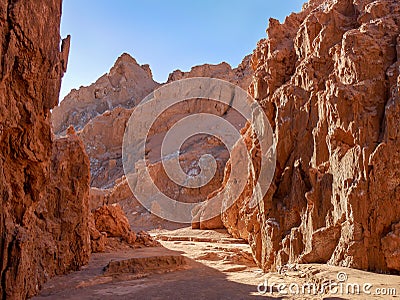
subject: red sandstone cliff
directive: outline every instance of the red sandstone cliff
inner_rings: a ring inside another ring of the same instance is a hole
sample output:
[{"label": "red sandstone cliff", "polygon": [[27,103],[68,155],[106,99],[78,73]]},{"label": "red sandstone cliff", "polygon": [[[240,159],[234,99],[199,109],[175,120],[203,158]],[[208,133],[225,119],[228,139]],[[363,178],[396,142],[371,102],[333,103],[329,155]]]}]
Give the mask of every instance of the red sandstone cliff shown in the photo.
[{"label": "red sandstone cliff", "polygon": [[34,295],[49,277],[78,269],[82,265],[88,262],[90,251],[88,226],[89,161],[81,141],[75,135],[54,140],[51,130],[50,117],[50,109],[57,105],[62,75],[65,71],[68,57],[69,39],[63,41],[60,53],[60,34],[61,0],[43,1],[9,1],[1,0],[0,5],[0,43],[1,47],[0,82],[0,191],[1,198],[0,205],[0,299],[24,299]]},{"label": "red sandstone cliff", "polygon": [[[237,204],[222,215],[224,224],[233,235],[246,238],[251,245],[256,262],[265,270],[271,270],[287,263],[326,263],[381,272],[400,271],[399,241],[400,203],[400,103],[399,89],[400,33],[400,4],[394,0],[329,0],[325,1],[309,1],[301,13],[289,15],[283,24],[271,18],[268,30],[268,38],[260,41],[252,57],[252,64],[255,75],[249,90],[257,101],[262,105],[272,124],[277,145],[277,165],[274,182],[256,210],[246,209],[252,192],[254,177],[249,179],[247,187]],[[247,144],[254,143],[250,128],[247,132]],[[259,162],[256,154],[252,155],[255,173]]]},{"label": "red sandstone cliff", "polygon": [[[378,271],[399,270],[399,175],[399,113],[398,100],[399,6],[396,1],[338,0],[308,1],[301,13],[289,15],[283,24],[271,18],[267,39],[260,41],[250,61],[255,75],[248,90],[266,111],[272,125],[277,144],[277,168],[273,184],[261,203],[255,210],[247,209],[258,167],[256,142],[249,127],[247,131],[246,142],[254,160],[247,188],[236,204],[222,215],[223,223],[233,235],[246,238],[252,246],[255,259],[263,269],[268,270],[293,262],[328,262],[334,264]],[[119,108],[93,119],[81,132],[91,157],[100,167],[92,168],[94,185],[111,187],[122,172],[118,146],[124,121],[114,116],[129,115],[127,108]],[[169,81],[196,76],[207,76],[233,80],[237,84],[243,73],[250,77],[251,71],[240,67],[234,71],[225,64],[215,66],[207,65],[193,68],[189,73],[175,71],[170,76]],[[96,138],[97,129],[112,123],[108,118],[120,123],[103,132],[104,137]],[[125,195],[130,192],[121,180],[116,193]],[[109,190],[106,197],[110,198],[115,191]],[[158,176],[158,180],[163,184],[163,176]],[[243,86],[251,82],[245,79]]]}]

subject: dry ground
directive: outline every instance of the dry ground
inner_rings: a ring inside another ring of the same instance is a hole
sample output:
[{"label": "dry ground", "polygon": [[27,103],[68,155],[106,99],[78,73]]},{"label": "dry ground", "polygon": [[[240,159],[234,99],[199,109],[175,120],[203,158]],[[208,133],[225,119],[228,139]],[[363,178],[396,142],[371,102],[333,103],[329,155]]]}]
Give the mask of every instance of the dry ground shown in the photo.
[{"label": "dry ground", "polygon": [[[36,300],[50,299],[194,299],[333,299],[400,299],[400,277],[373,273],[324,265],[297,265],[282,269],[280,273],[263,274],[252,261],[250,247],[241,240],[231,238],[225,231],[201,231],[186,228],[173,231],[159,230],[151,232],[160,240],[163,247],[137,249],[101,254],[93,254],[89,265],[78,272],[54,278],[47,283]],[[326,285],[338,283],[337,276],[340,271],[348,280],[331,289],[334,293],[320,294],[321,286],[325,284],[325,291],[329,291]],[[281,282],[288,286],[283,290],[289,293],[289,284],[292,292],[300,291],[300,295],[278,294]],[[395,287],[397,296],[376,295],[377,292],[393,293]],[[311,284],[318,288],[317,295],[313,293]],[[357,283],[360,287],[360,295],[353,295],[357,290]],[[367,292],[372,294],[363,293],[364,283]],[[267,291],[262,295],[258,290]]]}]

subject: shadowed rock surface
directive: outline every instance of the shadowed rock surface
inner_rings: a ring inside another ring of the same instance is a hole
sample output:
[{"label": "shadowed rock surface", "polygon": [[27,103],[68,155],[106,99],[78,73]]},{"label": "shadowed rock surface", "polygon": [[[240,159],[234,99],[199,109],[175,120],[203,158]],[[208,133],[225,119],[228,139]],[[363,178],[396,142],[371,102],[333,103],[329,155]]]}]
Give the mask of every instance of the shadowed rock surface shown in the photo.
[{"label": "shadowed rock surface", "polygon": [[[262,105],[270,120],[277,143],[277,163],[274,181],[266,195],[255,210],[246,209],[254,188],[254,179],[259,169],[259,157],[257,147],[253,147],[252,177],[237,204],[222,215],[223,223],[234,236],[247,239],[252,247],[254,256],[260,267],[267,271],[289,263],[325,263],[380,272],[399,272],[398,252],[400,209],[400,100],[399,96],[400,22],[400,6],[398,1],[328,0],[324,1],[308,1],[300,13],[289,15],[283,24],[271,18],[267,31],[268,39],[260,40],[252,57],[252,65],[255,75],[249,90],[256,100]],[[255,143],[250,127],[246,134],[248,146]]]},{"label": "shadowed rock surface", "polygon": [[63,40],[60,53],[60,32],[61,0],[43,1],[9,1],[1,0],[0,5],[0,43],[1,47],[0,82],[0,180],[0,283],[0,299],[24,299],[37,293],[47,279],[55,275],[77,270],[89,261],[90,248],[88,231],[89,161],[81,141],[73,135],[55,140],[51,131],[50,109],[57,105],[62,75],[66,69],[69,46],[69,38]]}]

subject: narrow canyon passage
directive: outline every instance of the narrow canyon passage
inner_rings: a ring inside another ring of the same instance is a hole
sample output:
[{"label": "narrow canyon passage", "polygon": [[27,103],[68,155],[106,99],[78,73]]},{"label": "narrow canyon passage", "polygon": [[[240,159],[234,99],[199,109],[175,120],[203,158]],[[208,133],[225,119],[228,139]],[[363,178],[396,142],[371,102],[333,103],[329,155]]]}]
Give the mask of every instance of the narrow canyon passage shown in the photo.
[{"label": "narrow canyon passage", "polygon": [[[188,227],[172,231],[164,230],[153,231],[152,235],[162,243],[157,247],[123,250],[117,252],[93,254],[89,265],[84,267],[81,271],[51,279],[35,299],[193,299],[283,299],[299,299],[365,299],[388,299],[389,295],[368,295],[350,290],[347,294],[345,286],[342,293],[330,294],[326,291],[320,292],[323,283],[337,280],[338,273],[347,274],[349,283],[370,283],[374,287],[369,291],[374,294],[377,289],[400,289],[400,283],[397,276],[375,274],[352,269],[321,265],[295,265],[280,272],[263,273],[254,263],[250,247],[242,240],[233,238],[223,230],[193,230]],[[300,294],[291,294],[288,288],[280,294],[278,289],[280,283],[300,288]],[[317,290],[308,290],[308,286],[315,284]],[[305,292],[301,293],[302,286],[306,286]],[[273,285],[272,290],[266,287]]]},{"label": "narrow canyon passage", "polygon": [[128,53],[119,52],[112,67],[92,84],[71,90],[63,99],[59,99],[61,82],[72,56],[73,37],[60,35],[63,0],[0,0],[0,300],[45,299],[387,299],[398,299],[400,293],[400,2],[396,0],[307,0],[301,9],[281,20],[269,18],[267,32],[248,55],[241,55],[237,67],[224,63],[195,65],[189,71],[173,70],[165,82],[157,82],[149,65],[140,63]]}]

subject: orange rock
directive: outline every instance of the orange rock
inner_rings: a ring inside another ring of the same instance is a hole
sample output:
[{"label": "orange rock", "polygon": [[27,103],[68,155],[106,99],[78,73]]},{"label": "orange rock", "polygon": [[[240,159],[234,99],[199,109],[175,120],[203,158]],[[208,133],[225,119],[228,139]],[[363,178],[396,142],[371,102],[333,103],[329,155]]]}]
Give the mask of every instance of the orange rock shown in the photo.
[{"label": "orange rock", "polygon": [[[124,209],[132,225],[143,224],[144,229],[150,228],[152,224],[159,226],[173,226],[168,222],[162,222],[157,216],[149,216],[148,212],[142,208],[129,189],[127,183],[121,185],[123,174],[121,147],[126,124],[135,106],[140,101],[139,94],[146,97],[145,91],[150,92],[160,85],[152,84],[151,71],[148,66],[138,66],[134,59],[124,54],[116,63],[107,76],[101,78],[95,83],[89,87],[71,92],[53,113],[53,126],[57,132],[63,131],[69,123],[79,129],[78,134],[84,141],[86,150],[89,156],[91,165],[92,209],[104,203],[110,204],[124,201]],[[217,174],[208,185],[199,189],[185,189],[177,185],[168,178],[160,162],[160,152],[162,140],[169,128],[180,119],[193,113],[205,112],[214,113],[225,118],[239,127],[245,125],[241,118],[227,107],[218,103],[211,101],[206,102],[202,99],[194,99],[175,106],[163,113],[153,126],[149,135],[147,156],[151,162],[150,170],[158,187],[170,196],[178,201],[189,202],[197,202],[205,200],[208,194],[219,188],[223,179],[224,167],[229,156],[220,141],[203,135],[191,138],[183,146],[181,160],[181,164],[186,172],[198,172],[197,162],[201,155],[209,152],[216,158],[218,166]],[[250,56],[247,56],[237,68],[233,69],[227,64],[197,66],[187,73],[176,71],[170,75],[168,82],[181,79],[200,76],[213,77],[223,79],[247,88],[251,81]],[[109,81],[117,82],[120,75],[129,78],[143,77],[137,84],[134,89],[129,85],[134,83],[120,83],[118,95],[114,93],[93,96],[92,91],[98,90]],[[99,114],[99,110],[108,98],[112,98],[113,104]],[[222,226],[221,220],[217,220],[218,227]],[[62,119],[66,116],[72,116],[67,120]],[[83,121],[81,113],[86,112]],[[129,101],[125,99],[135,99],[138,101]],[[75,110],[81,112],[76,116]],[[146,70],[146,75],[141,74]]]},{"label": "orange rock", "polygon": [[196,77],[205,77],[221,79],[232,83],[237,85],[246,90],[251,83],[252,75],[252,71],[250,67],[250,63],[251,55],[247,55],[243,60],[240,65],[236,68],[232,69],[230,65],[225,62],[221,63],[217,65],[206,64],[192,67],[191,71],[187,72],[183,72],[179,70],[173,71],[169,76],[167,83],[179,80]]},{"label": "orange rock", "polygon": [[90,217],[89,225],[92,251],[97,252],[116,251],[114,250],[142,247],[156,247],[160,245],[159,242],[155,241],[149,234],[143,231],[140,231],[136,234],[132,231],[128,220],[124,212],[119,204],[114,204],[110,205],[104,205],[94,210]]},{"label": "orange rock", "polygon": [[132,230],[137,231],[149,230],[157,228],[174,229],[178,228],[179,224],[167,221],[160,218],[146,210],[134,196],[124,175],[123,177],[118,180],[113,188],[107,189],[90,188],[90,199],[89,203],[92,211],[104,205],[109,205],[117,203],[121,206],[131,226]]},{"label": "orange rock", "polygon": [[[255,175],[249,178],[246,189],[233,207],[222,215],[223,223],[234,236],[246,238],[252,247],[253,254],[259,266],[266,270],[273,270],[284,264],[300,262],[318,262],[376,271],[399,271],[398,258],[397,228],[387,235],[393,224],[398,223],[400,214],[400,200],[398,196],[400,183],[400,143],[399,58],[400,7],[398,1],[390,0],[368,1],[339,0],[335,1],[309,1],[300,13],[289,15],[283,24],[271,19],[267,32],[269,38],[260,41],[252,57],[252,65],[255,75],[249,90],[256,100],[263,106],[273,128],[277,145],[277,164],[274,181],[266,195],[255,209],[249,211],[246,206],[253,192]],[[253,168],[257,174],[258,156],[253,154]],[[245,137],[252,139],[252,132],[248,130]]]},{"label": "orange rock", "polygon": [[382,246],[386,261],[389,269],[396,270],[400,270],[400,250],[399,252],[400,246],[400,223],[399,223],[392,225],[392,231],[382,238]]},{"label": "orange rock", "polygon": [[[82,87],[78,91],[74,90],[53,110],[52,121],[55,132],[61,134],[69,125],[78,130],[78,135],[83,139],[91,164],[91,186],[105,189],[113,187],[117,179],[123,176],[122,158],[121,148],[125,127],[134,107],[146,96],[161,85],[154,82],[148,65],[139,66],[134,59],[127,54],[123,54],[116,62],[110,72],[88,87]],[[199,112],[212,112],[222,116],[226,113],[226,118],[234,123],[238,118],[233,112],[227,111],[227,107],[211,101],[198,100],[174,106],[162,115],[154,126],[149,138],[149,157],[154,161],[159,160],[159,153],[163,136],[168,129],[178,120],[192,113]],[[251,83],[250,56],[247,56],[237,68],[233,69],[227,64],[195,66],[190,72],[176,71],[169,76],[168,83],[174,80],[201,76],[218,78],[226,80],[245,88]],[[204,137],[191,140],[191,145],[184,149],[194,158],[205,152],[212,146],[217,150],[222,146],[219,142],[212,144],[213,140],[207,140],[207,146],[202,149],[195,144],[203,144]],[[222,165],[214,182],[222,182],[223,169],[227,159],[227,153],[214,150]],[[216,188],[210,187],[206,190],[202,189],[200,198],[204,200],[209,192]]]},{"label": "orange rock", "polygon": [[78,90],[72,90],[61,102],[59,106],[54,108],[52,114],[52,123],[55,134],[62,134],[71,124],[77,130],[82,129],[90,120],[99,115],[118,106],[128,108],[134,107],[137,104],[147,95],[160,85],[152,79],[152,75],[148,65],[141,66],[129,55],[125,53],[120,56],[108,74],[103,75],[93,84],[87,87],[82,87]]},{"label": "orange rock", "polygon": [[71,124],[67,129],[67,135],[75,135],[76,133],[76,132],[73,126]]},{"label": "orange rock", "polygon": [[105,205],[95,210],[93,213],[94,220],[96,228],[99,232],[105,232],[108,237],[117,237],[121,238],[129,244],[133,244],[136,240],[136,234],[131,230],[129,222],[120,206],[117,204],[112,205],[108,206]]},{"label": "orange rock", "polygon": [[[62,77],[68,60],[69,38],[63,41],[60,53],[60,34],[61,0],[49,1],[17,2],[0,1],[0,12],[2,23],[0,34],[2,54],[0,89],[0,173],[0,251],[1,255],[0,272],[0,297],[6,299],[25,299],[34,296],[46,280],[55,275],[77,270],[89,261],[90,247],[88,223],[89,161],[81,142],[75,135],[55,140],[52,135],[50,120],[50,109],[57,105]],[[44,18],[44,12],[49,12]]]},{"label": "orange rock", "polygon": [[94,220],[93,214],[90,214],[89,225],[90,236],[91,244],[91,251],[94,253],[99,253],[104,252],[106,251],[107,239],[107,233],[104,232],[100,232],[96,227]]}]

